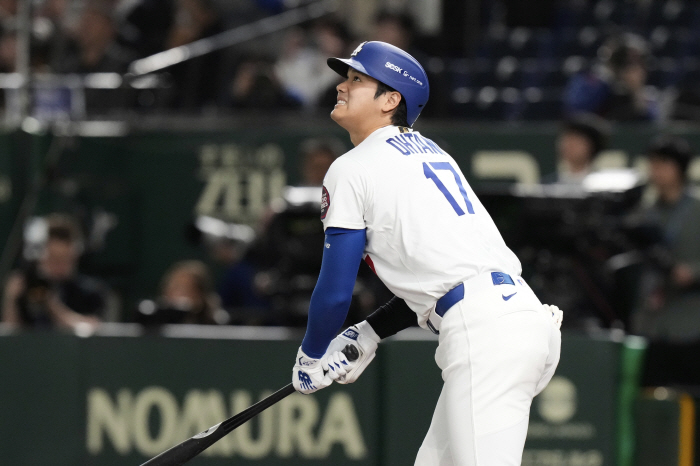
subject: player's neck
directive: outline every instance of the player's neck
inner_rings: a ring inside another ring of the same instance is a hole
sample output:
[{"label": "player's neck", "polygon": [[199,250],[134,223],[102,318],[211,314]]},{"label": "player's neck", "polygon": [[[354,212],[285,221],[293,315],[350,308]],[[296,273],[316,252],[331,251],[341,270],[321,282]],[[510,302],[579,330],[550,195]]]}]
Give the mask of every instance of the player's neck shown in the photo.
[{"label": "player's neck", "polygon": [[368,137],[377,130],[391,125],[391,122],[383,121],[368,125],[365,125],[361,128],[356,128],[352,129],[346,128],[350,136],[351,141],[355,147],[361,143]]}]

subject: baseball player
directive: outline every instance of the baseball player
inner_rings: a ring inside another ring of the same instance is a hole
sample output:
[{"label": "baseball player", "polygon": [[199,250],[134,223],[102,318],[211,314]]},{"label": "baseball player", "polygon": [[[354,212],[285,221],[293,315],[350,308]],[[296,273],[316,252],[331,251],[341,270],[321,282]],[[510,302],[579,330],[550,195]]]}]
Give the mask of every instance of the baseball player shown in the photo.
[{"label": "baseball player", "polygon": [[[542,304],[522,278],[519,260],[503,241],[502,236],[453,159],[433,141],[410,128],[428,101],[429,89],[426,73],[413,57],[392,45],[374,41],[360,44],[349,59],[330,58],[327,65],[347,79],[337,86],[337,102],[330,117],[349,132],[354,148],[333,162],[324,180],[321,216],[326,233],[321,271],[311,300],[307,329],[293,368],[293,384],[300,393],[311,393],[335,381],[353,383],[373,359],[380,340],[417,323],[440,336],[435,358],[445,382],[427,435],[414,463],[421,466],[474,465],[500,466],[520,464],[526,435],[531,401],[550,381],[559,359],[561,310]],[[363,321],[335,337],[346,316],[359,264],[362,258],[396,296]],[[360,357],[351,364],[340,350],[352,343]]]}]

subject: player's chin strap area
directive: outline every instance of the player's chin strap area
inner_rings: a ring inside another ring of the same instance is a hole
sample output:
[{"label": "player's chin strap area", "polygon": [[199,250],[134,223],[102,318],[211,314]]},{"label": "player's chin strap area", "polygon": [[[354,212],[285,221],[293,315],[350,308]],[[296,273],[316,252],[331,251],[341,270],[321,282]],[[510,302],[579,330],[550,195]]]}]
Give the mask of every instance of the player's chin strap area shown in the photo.
[{"label": "player's chin strap area", "polygon": [[[459,283],[438,300],[426,323],[429,330],[435,334],[439,334],[440,324],[446,312],[455,305],[464,299],[465,295],[465,290],[464,283]],[[509,274],[502,272],[491,272],[493,285],[515,285],[515,282]]]}]

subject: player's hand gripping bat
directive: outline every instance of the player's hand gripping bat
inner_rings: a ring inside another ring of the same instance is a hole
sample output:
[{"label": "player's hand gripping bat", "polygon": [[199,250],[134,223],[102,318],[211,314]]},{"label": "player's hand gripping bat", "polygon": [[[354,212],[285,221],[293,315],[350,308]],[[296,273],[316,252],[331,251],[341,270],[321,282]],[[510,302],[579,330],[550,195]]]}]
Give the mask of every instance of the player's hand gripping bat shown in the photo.
[{"label": "player's hand gripping bat", "polygon": [[[196,456],[235,429],[268,408],[295,392],[294,386],[290,383],[281,389],[230,418],[176,445],[141,465],[142,466],[178,466],[182,465]],[[352,345],[347,345],[342,351],[350,362],[355,361],[360,356],[357,348]]]}]

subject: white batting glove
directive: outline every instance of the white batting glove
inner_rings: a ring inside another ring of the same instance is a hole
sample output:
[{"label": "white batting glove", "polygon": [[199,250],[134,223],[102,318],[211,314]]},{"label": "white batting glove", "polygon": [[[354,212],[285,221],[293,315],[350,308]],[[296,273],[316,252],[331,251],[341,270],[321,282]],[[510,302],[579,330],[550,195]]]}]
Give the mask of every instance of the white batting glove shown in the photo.
[{"label": "white batting glove", "polygon": [[556,306],[552,305],[542,304],[544,309],[551,313],[552,319],[554,324],[560,329],[563,321],[563,311]]},{"label": "white batting glove", "polygon": [[[323,358],[326,363],[329,367],[340,361],[343,370],[339,370],[335,373],[329,370],[329,374],[336,382],[343,384],[354,383],[373,359],[374,359],[380,338],[366,320],[356,325],[350,327],[332,340]],[[348,345],[355,347],[358,351],[359,355],[355,361],[342,364],[343,359],[348,360],[341,351]]]},{"label": "white batting glove", "polygon": [[297,354],[295,364],[293,370],[293,385],[296,390],[303,394],[309,394],[326,387],[330,385],[333,381],[329,376],[325,374],[322,365],[321,359],[314,359],[306,355],[300,347]]},{"label": "white batting glove", "polygon": [[345,354],[339,351],[337,351],[330,353],[326,353],[321,360],[323,369],[332,380],[335,381],[345,377],[351,366]]}]

